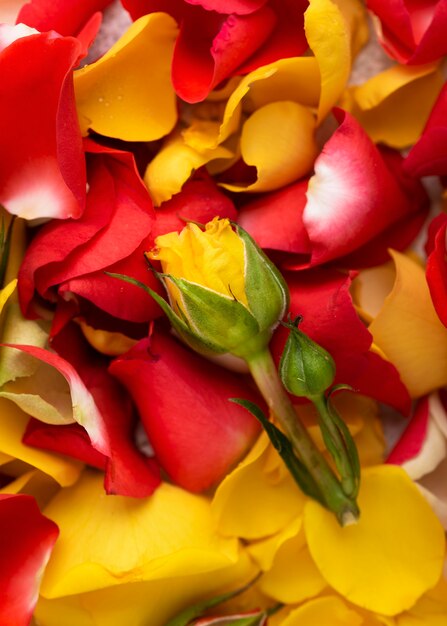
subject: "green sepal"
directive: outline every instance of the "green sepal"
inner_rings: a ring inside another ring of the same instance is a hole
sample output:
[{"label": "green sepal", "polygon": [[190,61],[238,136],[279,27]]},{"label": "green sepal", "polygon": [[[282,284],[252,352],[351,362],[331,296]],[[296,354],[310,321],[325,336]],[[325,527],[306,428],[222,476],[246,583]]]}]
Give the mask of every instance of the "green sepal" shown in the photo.
[{"label": "green sepal", "polygon": [[197,336],[189,327],[186,322],[175,313],[167,301],[145,284],[134,278],[125,275],[108,272],[104,272],[109,276],[140,287],[154,299],[166,315],[173,327],[185,342],[193,349],[203,354],[212,354],[226,352],[221,347],[211,342],[207,342]]},{"label": "green sepal", "polygon": [[180,613],[169,621],[165,626],[187,626],[193,620],[202,616],[207,610],[219,605],[247,591],[252,585],[256,583],[260,576],[260,573],[245,585],[237,589],[197,603],[185,609]]},{"label": "green sepal", "polygon": [[172,281],[180,291],[182,300],[182,307],[185,313],[191,332],[208,344],[213,344],[220,347],[220,352],[230,352],[238,356],[245,357],[245,344],[254,337],[260,336],[259,325],[254,317],[243,304],[233,298],[229,297],[187,280],[167,275],[166,279]]},{"label": "green sepal", "polygon": [[247,409],[261,424],[272,444],[282,459],[293,478],[303,493],[319,502],[322,506],[327,507],[326,502],[317,484],[305,466],[296,456],[291,443],[284,433],[280,430],[268,419],[260,408],[254,403],[245,399],[235,398],[230,398],[229,400]]},{"label": "green sepal", "polygon": [[248,233],[238,225],[235,225],[238,234],[244,243],[245,255],[245,291],[250,310],[258,322],[261,331],[275,326],[284,315],[289,305],[289,292],[286,282],[276,267],[259,247]]},{"label": "green sepal", "polygon": [[322,396],[313,400],[319,414],[319,424],[325,445],[333,459],[340,476],[343,490],[346,495],[352,498],[356,498],[359,489],[360,479],[360,463],[356,446],[349,430],[345,423],[339,415],[329,398]]}]

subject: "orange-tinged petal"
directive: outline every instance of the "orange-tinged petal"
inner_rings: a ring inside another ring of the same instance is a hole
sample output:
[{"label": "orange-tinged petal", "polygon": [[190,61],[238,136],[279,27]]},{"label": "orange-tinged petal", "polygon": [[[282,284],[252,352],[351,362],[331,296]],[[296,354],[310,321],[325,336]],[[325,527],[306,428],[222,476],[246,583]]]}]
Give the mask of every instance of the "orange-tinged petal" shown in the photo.
[{"label": "orange-tinged petal", "polygon": [[257,178],[256,182],[246,185],[223,184],[222,186],[232,191],[248,191],[253,192],[270,191],[286,185],[295,180],[302,177],[311,170],[318,151],[314,135],[315,127],[315,119],[310,110],[301,105],[291,101],[281,101],[268,104],[255,111],[243,125],[241,136],[241,155],[245,163],[257,167]]},{"label": "orange-tinged petal", "polygon": [[383,351],[387,357],[396,367],[404,383],[413,397],[419,397],[447,384],[447,329],[440,321],[433,306],[423,268],[411,258],[400,253],[391,252],[396,268],[396,276],[393,288],[385,300],[381,309],[369,327],[375,342]]},{"label": "orange-tinged petal", "polygon": [[79,324],[85,337],[90,344],[98,351],[109,356],[117,356],[126,352],[137,343],[137,341],[119,332],[113,332],[94,328],[81,320]]},{"label": "orange-tinged petal", "polygon": [[6,399],[0,398],[0,448],[1,452],[24,462],[40,470],[50,476],[62,486],[72,485],[78,478],[82,467],[80,463],[24,445],[22,439],[29,417],[14,404]]},{"label": "orange-tinged petal", "polygon": [[355,57],[364,45],[368,42],[369,36],[369,31],[366,11],[363,3],[359,0],[334,0],[335,3],[341,11],[348,25],[351,42],[351,52],[353,57]]},{"label": "orange-tinged petal", "polygon": [[318,110],[318,120],[322,121],[340,98],[349,77],[351,66],[351,50],[350,35],[347,23],[340,9],[330,0],[310,0],[309,7],[305,13],[305,33],[310,46],[318,62],[321,78],[321,92]]},{"label": "orange-tinged petal", "polygon": [[333,588],[353,603],[378,613],[392,616],[410,607],[429,589],[435,585],[441,576],[445,547],[445,538],[443,529],[429,505],[403,470],[396,466],[387,465],[364,469],[358,501],[362,516],[356,525],[341,528],[331,514],[314,501],[307,501],[304,512],[304,525],[310,552],[322,575]]},{"label": "orange-tinged petal", "polygon": [[177,120],[176,98],[170,77],[171,62],[177,30],[176,24],[173,18],[163,13],[152,13],[137,20],[111,49],[97,61],[75,72],[74,76],[76,100],[81,128],[84,135],[90,129],[106,136],[129,141],[152,141],[167,135],[173,128]]},{"label": "orange-tinged petal", "polygon": [[283,463],[275,451],[268,444],[267,436],[263,434],[245,459],[222,481],[217,490],[212,503],[212,510],[219,532],[228,536],[235,536],[254,539],[268,536],[280,530],[301,514],[304,502],[304,497],[289,475],[282,471]]},{"label": "orange-tinged petal", "polygon": [[144,500],[118,496],[109,497],[104,493],[102,474],[87,470],[74,486],[60,491],[46,509],[45,514],[56,522],[60,529],[60,537],[44,576],[40,593],[48,599],[90,591],[131,582],[140,582],[211,572],[234,565],[240,557],[240,549],[237,540],[222,538],[215,533],[208,500],[168,484],[162,484],[151,497]]},{"label": "orange-tinged petal", "polygon": [[431,110],[442,87],[444,81],[441,70],[435,66],[408,67],[396,65],[378,74],[359,86],[351,87],[342,105],[355,116],[375,143],[381,142],[393,147],[400,149],[413,144],[419,139]]}]

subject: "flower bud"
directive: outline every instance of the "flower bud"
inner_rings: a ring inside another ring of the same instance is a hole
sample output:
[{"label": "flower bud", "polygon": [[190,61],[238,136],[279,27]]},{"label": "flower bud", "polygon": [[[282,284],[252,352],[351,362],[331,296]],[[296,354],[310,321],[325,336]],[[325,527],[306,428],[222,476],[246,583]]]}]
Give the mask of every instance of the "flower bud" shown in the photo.
[{"label": "flower bud", "polygon": [[163,271],[162,278],[168,293],[170,306],[156,294],[152,294],[168,316],[173,326],[184,341],[197,351],[204,353],[230,353],[248,360],[268,344],[273,330],[278,324],[288,305],[288,289],[280,273],[245,231],[237,226],[233,229],[228,219],[214,218],[203,230],[195,223],[188,223],[180,233],[175,232],[157,237],[155,249],[147,253],[147,258],[160,260]]},{"label": "flower bud", "polygon": [[320,395],[333,384],[335,373],[335,364],[331,356],[327,351],[312,340],[298,328],[298,324],[294,322],[285,325],[291,330],[281,358],[279,369],[281,380],[288,391],[298,397],[314,398]]}]

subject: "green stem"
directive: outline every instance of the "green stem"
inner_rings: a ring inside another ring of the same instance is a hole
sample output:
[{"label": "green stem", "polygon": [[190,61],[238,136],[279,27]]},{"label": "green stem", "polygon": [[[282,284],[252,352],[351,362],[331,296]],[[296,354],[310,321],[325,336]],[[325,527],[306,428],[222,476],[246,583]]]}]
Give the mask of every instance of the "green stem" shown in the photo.
[{"label": "green stem", "polygon": [[285,433],[290,440],[298,457],[306,467],[321,491],[327,506],[336,516],[342,526],[352,523],[358,519],[359,511],[357,503],[345,494],[338,479],[311,438],[307,430],[300,421],[290,400],[281,382],[270,352],[266,349],[252,357],[248,362],[251,373],[268,406],[272,410]]}]

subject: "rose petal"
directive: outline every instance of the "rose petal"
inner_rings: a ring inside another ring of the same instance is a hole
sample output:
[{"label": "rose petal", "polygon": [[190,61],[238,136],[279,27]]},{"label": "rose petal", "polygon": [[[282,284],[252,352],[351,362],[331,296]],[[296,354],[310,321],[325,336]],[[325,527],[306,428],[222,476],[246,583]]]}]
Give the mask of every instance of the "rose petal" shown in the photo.
[{"label": "rose petal", "polygon": [[22,7],[17,18],[17,22],[23,23],[35,28],[41,32],[53,30],[64,36],[71,35],[76,36],[93,14],[106,8],[111,2],[111,0],[89,0],[80,4],[74,0],[31,0]]},{"label": "rose petal", "polygon": [[[2,154],[0,184],[0,201],[10,213],[28,219],[80,217],[84,208],[85,198],[85,182],[84,161],[74,102],[71,70],[80,55],[80,43],[72,37],[58,37],[55,33],[22,36],[0,53],[0,70],[3,77],[0,92],[1,107],[0,144]],[[1,31],[13,34],[15,29],[24,28],[2,25]],[[41,80],[42,73],[47,77],[43,89]],[[16,131],[17,127],[21,129],[20,135]],[[34,114],[29,115],[30,107]]]},{"label": "rose petal", "polygon": [[442,87],[444,80],[441,71],[434,66],[406,67],[396,65],[374,76],[359,86],[351,87],[341,105],[352,113],[360,123],[374,143],[383,143],[399,149],[415,144],[420,137],[431,110]]},{"label": "rose petal", "polygon": [[26,626],[30,621],[38,596],[41,576],[50,556],[53,547],[58,535],[58,529],[56,525],[41,514],[33,498],[25,495],[0,495],[0,549],[2,556],[0,595],[0,621],[5,626]]},{"label": "rose petal", "polygon": [[284,621],[281,622],[282,626],[313,626],[316,624],[329,624],[332,626],[375,626],[375,625],[364,622],[363,617],[347,604],[339,597],[329,595],[316,598],[305,603],[299,607],[291,611]]},{"label": "rose petal", "polygon": [[251,115],[243,125],[240,142],[241,156],[247,165],[255,166],[257,171],[257,181],[247,185],[220,183],[223,187],[231,191],[248,191],[253,192],[268,191],[282,187],[297,179],[302,177],[311,170],[317,151],[317,147],[314,135],[315,123],[313,114],[306,108],[296,103],[288,101],[271,103],[260,108]]},{"label": "rose petal", "polygon": [[[143,423],[160,464],[176,483],[192,491],[201,491],[216,483],[245,452],[259,430],[258,424],[246,410],[230,402],[229,398],[240,397],[249,398],[259,404],[260,398],[241,377],[208,362],[205,367],[202,359],[165,335],[157,333],[148,340],[143,340],[127,353],[112,362],[110,372],[127,387],[137,406]],[[181,407],[188,405],[187,416]]]},{"label": "rose petal", "polygon": [[[82,132],[87,135],[88,128],[106,136],[131,141],[151,141],[167,135],[175,125],[177,118],[175,96],[170,80],[169,74],[174,42],[177,31],[174,20],[168,15],[157,13],[142,18],[135,22],[114,46],[96,62],[75,72],[75,84],[76,100]],[[149,63],[151,70],[148,78],[147,69]],[[128,115],[128,110],[132,110],[132,115]]]},{"label": "rose petal", "polygon": [[446,147],[447,133],[446,113],[447,109],[447,85],[444,85],[431,112],[421,137],[409,154],[405,161],[405,168],[407,172],[414,176],[419,177],[426,175],[445,175],[447,172],[447,151]]},{"label": "rose petal", "polygon": [[362,516],[356,524],[341,529],[334,517],[316,502],[307,501],[304,512],[304,521],[306,536],[311,554],[325,579],[337,591],[355,604],[385,615],[394,615],[411,607],[421,595],[436,584],[442,572],[445,543],[444,532],[435,515],[404,471],[395,466],[388,465],[364,470],[358,500]]},{"label": "rose petal", "polygon": [[392,255],[396,268],[396,279],[392,290],[385,300],[381,309],[369,327],[375,342],[397,368],[412,397],[419,397],[447,384],[447,328],[440,322],[432,303],[423,268],[409,257],[393,251]]},{"label": "rose petal", "polygon": [[326,144],[323,151],[315,163],[315,174],[310,180],[307,195],[307,203],[303,215],[303,221],[312,244],[312,264],[324,262],[351,252],[356,248],[366,243],[403,217],[420,210],[420,206],[415,206],[412,198],[407,196],[405,186],[388,166],[377,149],[357,122],[348,114],[339,110],[336,114],[341,125]]},{"label": "rose petal", "polygon": [[209,506],[206,499],[188,493],[174,486],[163,483],[150,499],[138,500],[118,496],[111,498],[102,493],[101,476],[87,470],[74,487],[59,492],[44,512],[56,522],[61,530],[60,538],[46,571],[42,585],[41,594],[48,599],[130,583],[156,580],[217,571],[236,563],[239,559],[239,549],[236,541],[222,538],[216,535],[213,529]]}]

